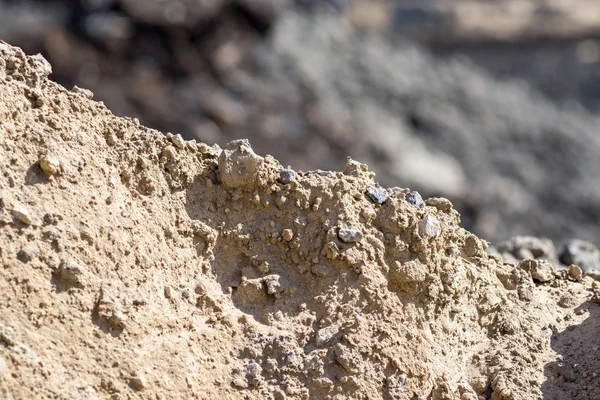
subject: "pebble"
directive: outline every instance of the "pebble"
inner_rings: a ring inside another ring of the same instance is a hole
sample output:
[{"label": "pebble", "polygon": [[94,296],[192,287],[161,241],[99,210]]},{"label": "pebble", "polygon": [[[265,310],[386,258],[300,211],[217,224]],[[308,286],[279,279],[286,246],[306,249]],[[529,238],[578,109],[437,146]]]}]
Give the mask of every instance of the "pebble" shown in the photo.
[{"label": "pebble", "polygon": [[409,203],[414,205],[418,207],[424,206],[424,202],[420,194],[416,191],[413,191],[408,194],[406,199]]},{"label": "pebble", "polygon": [[94,93],[90,90],[85,88],[81,88],[75,85],[74,85],[72,89],[71,90],[72,92],[82,96],[86,98],[91,100],[94,96]]},{"label": "pebble", "polygon": [[35,252],[36,252],[35,248],[29,247],[25,247],[19,251],[17,255],[17,257],[20,261],[25,262],[31,261],[31,259],[35,256]]},{"label": "pebble", "polygon": [[442,197],[434,197],[436,198],[432,198],[428,199],[425,203],[429,206],[432,206],[443,212],[448,212],[452,210],[453,206],[453,205],[450,200],[447,199]]},{"label": "pebble", "polygon": [[182,134],[177,134],[173,136],[172,141],[172,142],[177,148],[182,149],[185,147],[185,141],[181,135]]},{"label": "pebble", "polygon": [[284,229],[282,233],[282,236],[284,240],[289,242],[290,241],[293,239],[293,231],[290,229]]},{"label": "pebble", "polygon": [[28,209],[21,205],[17,205],[13,208],[12,212],[13,216],[18,220],[23,223],[27,225],[31,225],[32,221],[31,216],[28,210]]},{"label": "pebble", "polygon": [[162,152],[162,156],[166,158],[168,160],[175,158],[177,153],[174,147],[169,145],[164,148]]},{"label": "pebble", "polygon": [[427,214],[420,220],[418,225],[420,234],[427,237],[434,237],[438,236],[441,232],[441,228],[440,223],[437,218],[429,214]]},{"label": "pebble", "polygon": [[111,325],[118,328],[123,329],[126,327],[127,320],[127,316],[120,310],[115,308],[109,318],[105,320]]},{"label": "pebble", "polygon": [[359,229],[349,228],[340,228],[338,232],[338,236],[340,240],[346,243],[351,243],[360,241],[362,238],[362,233]]},{"label": "pebble", "polygon": [[272,295],[281,292],[280,276],[275,274],[272,275],[264,276],[263,281],[265,282],[267,289],[267,293]]},{"label": "pebble", "polygon": [[279,175],[278,181],[283,184],[288,184],[295,180],[296,178],[296,173],[294,170],[290,169],[282,169],[279,171],[280,177]]},{"label": "pebble", "polygon": [[73,282],[77,283],[81,283],[81,278],[83,274],[83,267],[76,262],[75,260],[71,259],[62,260],[59,266],[59,276],[64,280]]},{"label": "pebble", "polygon": [[573,295],[569,293],[564,293],[560,298],[558,302],[558,306],[565,308],[571,308],[577,305],[577,300]]},{"label": "pebble", "polygon": [[472,257],[476,256],[477,255],[483,254],[483,248],[482,248],[480,240],[474,235],[473,234],[469,234],[465,239],[465,241],[464,250],[467,256]]},{"label": "pebble", "polygon": [[544,283],[552,281],[554,278],[553,272],[551,264],[544,260],[539,260],[527,259],[520,262],[518,266],[525,271],[529,272],[533,280]]},{"label": "pebble", "polygon": [[49,176],[58,174],[61,170],[61,166],[60,162],[57,158],[50,156],[43,156],[39,161],[39,165],[43,172]]},{"label": "pebble", "polygon": [[569,277],[578,282],[581,282],[583,277],[581,276],[583,275],[582,271],[580,267],[574,264],[572,264],[568,267],[568,271]]},{"label": "pebble", "polygon": [[135,376],[130,379],[130,386],[136,390],[141,390],[145,388],[146,386],[146,382],[143,376]]},{"label": "pebble", "polygon": [[317,265],[313,265],[311,269],[311,272],[317,276],[322,277],[328,276],[327,275],[328,271],[328,267],[326,265],[320,264],[315,264]]},{"label": "pebble", "polygon": [[376,186],[368,188],[366,193],[369,198],[375,203],[379,204],[383,204],[389,197],[389,194],[386,189]]},{"label": "pebble", "polygon": [[316,333],[315,337],[316,345],[320,347],[327,343],[334,336],[334,332],[332,332],[331,328],[327,327],[328,328],[323,328],[318,330]]}]

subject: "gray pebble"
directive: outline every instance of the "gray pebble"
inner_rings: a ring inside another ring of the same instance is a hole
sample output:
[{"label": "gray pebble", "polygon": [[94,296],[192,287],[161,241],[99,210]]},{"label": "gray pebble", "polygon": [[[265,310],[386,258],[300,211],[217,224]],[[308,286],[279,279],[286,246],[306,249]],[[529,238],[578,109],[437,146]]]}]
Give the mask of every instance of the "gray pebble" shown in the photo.
[{"label": "gray pebble", "polygon": [[346,243],[351,243],[360,241],[362,238],[362,233],[360,230],[351,228],[341,228],[338,232],[338,236],[340,240]]},{"label": "gray pebble", "polygon": [[389,197],[389,195],[386,189],[379,187],[369,187],[366,193],[369,198],[375,203],[379,204],[383,204]]},{"label": "gray pebble", "polygon": [[290,169],[282,169],[279,171],[280,175],[278,181],[283,184],[288,184],[295,180],[296,178],[296,173],[294,170]]},{"label": "gray pebble", "polygon": [[406,200],[410,203],[418,207],[424,206],[424,202],[420,194],[416,191],[411,191],[407,196]]},{"label": "gray pebble", "polygon": [[31,260],[35,255],[35,249],[31,247],[25,247],[19,251],[17,255],[17,257],[20,261],[25,262],[31,261]]}]

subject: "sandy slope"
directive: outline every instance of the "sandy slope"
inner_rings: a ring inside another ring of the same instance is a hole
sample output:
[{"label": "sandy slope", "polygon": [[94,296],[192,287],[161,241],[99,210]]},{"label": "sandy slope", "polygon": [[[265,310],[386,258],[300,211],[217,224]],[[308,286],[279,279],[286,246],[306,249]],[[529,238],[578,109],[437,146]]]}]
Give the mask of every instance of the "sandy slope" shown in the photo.
[{"label": "sandy slope", "polygon": [[459,216],[447,199],[421,200],[405,188],[380,189],[366,165],[349,159],[343,172],[291,172],[272,157],[255,155],[247,141],[234,141],[224,149],[163,134],[140,125],[134,120],[115,117],[84,90],[69,91],[47,80],[50,67],[42,57],[27,57],[18,49],[0,42],[0,349],[0,398],[127,399],[229,398],[268,399],[533,399],[592,399],[600,395],[598,371],[598,305],[587,301],[592,297],[589,277],[579,283],[542,262],[506,263],[485,253],[486,243],[458,226]]}]

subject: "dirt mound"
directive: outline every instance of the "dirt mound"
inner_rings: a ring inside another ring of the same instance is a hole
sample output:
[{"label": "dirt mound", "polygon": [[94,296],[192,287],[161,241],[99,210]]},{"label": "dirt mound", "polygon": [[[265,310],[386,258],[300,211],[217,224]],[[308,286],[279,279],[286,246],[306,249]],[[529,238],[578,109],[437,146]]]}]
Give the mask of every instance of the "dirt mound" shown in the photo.
[{"label": "dirt mound", "polygon": [[[89,88],[117,114],[139,117],[143,124],[165,131],[181,133],[184,137],[222,145],[235,138],[248,138],[258,153],[268,153],[301,169],[339,169],[348,154],[369,164],[383,185],[409,186],[429,196],[452,197],[455,208],[461,212],[463,227],[494,243],[518,235],[546,236],[560,243],[577,237],[600,245],[600,190],[595,178],[600,167],[600,141],[597,134],[600,85],[598,36],[598,3],[588,0],[523,2],[514,0],[491,1],[389,1],[309,0],[226,0],[169,2],[156,0],[50,0],[0,1],[0,37],[33,53],[42,53],[56,67],[52,79],[70,88],[75,85]],[[421,45],[406,43],[408,37]]]},{"label": "dirt mound", "polygon": [[257,155],[246,140],[233,141],[223,149],[151,130],[130,119],[117,118],[84,89],[68,91],[47,79],[51,67],[41,56],[26,57],[21,50],[0,42],[0,388],[0,397],[12,399],[47,398],[88,399],[102,398],[397,399],[473,399],[592,398],[600,389],[596,377],[598,305],[587,302],[592,279],[582,277],[578,267],[558,271],[548,262],[534,259],[511,263],[485,253],[488,244],[458,226],[459,215],[445,198],[422,199],[418,193],[405,189],[380,187],[366,165],[349,159],[343,172],[297,171],[282,166],[274,157]]}]

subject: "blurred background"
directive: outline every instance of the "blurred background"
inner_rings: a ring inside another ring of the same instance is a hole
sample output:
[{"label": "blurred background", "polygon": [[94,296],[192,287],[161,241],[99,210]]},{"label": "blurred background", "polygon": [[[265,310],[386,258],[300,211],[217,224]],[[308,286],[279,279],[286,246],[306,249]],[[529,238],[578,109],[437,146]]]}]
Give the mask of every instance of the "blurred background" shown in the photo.
[{"label": "blurred background", "polygon": [[382,185],[408,187],[428,196],[448,196],[463,215],[463,226],[494,243],[518,234],[546,236],[559,243],[575,236],[600,245],[600,0],[432,0],[392,1],[307,0],[0,0],[0,38],[31,53],[42,53],[54,66],[51,78],[68,88],[74,85],[91,89],[116,115],[136,117],[150,127],[221,145],[235,138],[249,137],[256,152],[272,154],[284,164],[300,170],[323,169],[343,170],[347,155],[368,163]]}]

